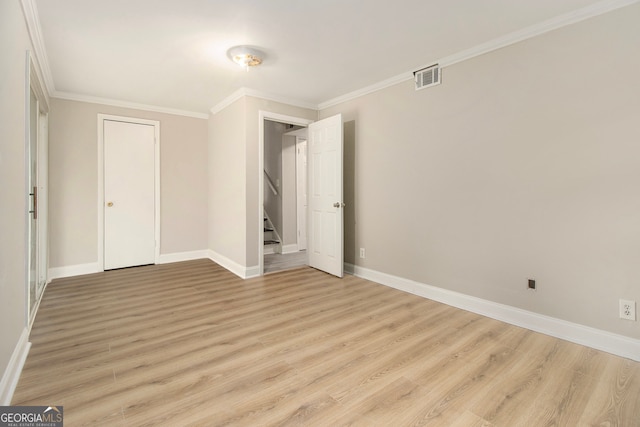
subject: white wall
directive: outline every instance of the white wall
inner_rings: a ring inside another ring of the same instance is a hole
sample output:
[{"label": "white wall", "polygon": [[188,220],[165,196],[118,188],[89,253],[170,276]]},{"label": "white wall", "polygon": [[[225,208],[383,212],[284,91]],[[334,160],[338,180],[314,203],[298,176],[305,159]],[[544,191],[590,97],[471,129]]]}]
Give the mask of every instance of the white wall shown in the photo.
[{"label": "white wall", "polygon": [[26,260],[25,256],[26,230],[25,133],[25,89],[26,51],[31,49],[29,38],[19,1],[1,1],[0,6],[0,253],[0,380],[0,405],[5,397],[3,388],[10,379],[11,371],[10,360],[17,347],[26,325]]},{"label": "white wall", "polygon": [[[640,301],[640,119],[640,54],[640,5],[633,5],[443,69],[442,85],[416,92],[412,82],[406,82],[321,111],[321,118],[340,112],[351,127],[353,176],[346,179],[353,190],[346,206],[354,205],[353,222],[346,221],[346,235],[354,237],[347,250],[366,248],[366,260],[347,254],[358,266],[634,338],[640,338],[640,323],[618,319],[618,298]],[[526,291],[527,278],[537,279],[538,292]]]},{"label": "white wall", "polygon": [[283,181],[282,172],[282,138],[283,134],[286,130],[284,124],[272,121],[266,120],[264,126],[264,168],[272,180],[278,194],[275,196],[267,184],[265,176],[264,195],[263,204],[278,233],[282,236],[283,230],[282,205],[282,185]]},{"label": "white wall", "polygon": [[282,221],[281,235],[283,247],[286,250],[292,247],[297,247],[297,200],[296,169],[296,143],[297,137],[293,135],[288,135],[281,138],[281,177]]},{"label": "white wall", "polygon": [[160,140],[161,240],[160,255],[207,250],[207,120],[182,116],[53,98],[51,104],[49,149],[50,165],[49,221],[50,227],[50,268],[62,268],[97,263],[98,219],[97,211],[98,186],[97,117],[99,113],[160,121]]}]

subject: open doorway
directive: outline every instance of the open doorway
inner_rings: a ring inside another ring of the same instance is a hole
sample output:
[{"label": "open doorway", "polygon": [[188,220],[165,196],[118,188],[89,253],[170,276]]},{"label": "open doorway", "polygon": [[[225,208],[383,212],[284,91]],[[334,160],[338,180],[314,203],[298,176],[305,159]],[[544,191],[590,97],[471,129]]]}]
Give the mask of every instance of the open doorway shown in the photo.
[{"label": "open doorway", "polygon": [[306,126],[313,121],[309,120],[260,111],[260,115],[259,186],[260,229],[259,252],[260,274],[293,268],[307,264],[306,245],[306,221],[302,222],[306,217],[306,203],[299,198],[306,196],[306,151],[307,131]]}]

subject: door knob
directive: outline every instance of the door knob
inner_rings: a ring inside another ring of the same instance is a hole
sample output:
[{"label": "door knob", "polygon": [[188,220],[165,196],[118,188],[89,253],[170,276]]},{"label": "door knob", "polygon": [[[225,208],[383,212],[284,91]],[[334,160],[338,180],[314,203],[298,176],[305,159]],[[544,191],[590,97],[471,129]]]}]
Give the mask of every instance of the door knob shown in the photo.
[{"label": "door knob", "polygon": [[333,205],[333,207],[338,208],[343,207],[346,205],[342,202],[335,202]]},{"label": "door knob", "polygon": [[111,207],[115,204],[112,202],[108,202],[107,205],[107,207]]}]

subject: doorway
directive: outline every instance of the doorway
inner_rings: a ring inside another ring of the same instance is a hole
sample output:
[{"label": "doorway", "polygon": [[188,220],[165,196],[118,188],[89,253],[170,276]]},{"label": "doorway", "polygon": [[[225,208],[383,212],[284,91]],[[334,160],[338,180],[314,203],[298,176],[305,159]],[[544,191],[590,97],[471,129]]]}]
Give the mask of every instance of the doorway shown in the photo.
[{"label": "doorway", "polygon": [[306,264],[306,252],[298,248],[297,171],[298,167],[296,154],[299,138],[306,139],[306,128],[313,120],[260,111],[259,116],[259,230],[265,230],[259,233],[259,274],[287,269]]},{"label": "doorway", "polygon": [[[343,199],[343,127],[342,118],[340,114],[314,122],[307,120],[260,111],[259,116],[259,167],[258,171],[259,179],[259,230],[267,230],[263,223],[273,224],[265,207],[265,196],[268,192],[266,185],[277,196],[285,160],[280,156],[280,167],[277,171],[280,175],[274,180],[266,169],[266,142],[269,123],[274,122],[308,127],[308,137],[304,134],[304,140],[308,139],[307,154],[309,159],[308,170],[305,174],[308,178],[306,186],[309,196],[305,227],[307,231],[305,264],[339,277],[343,277],[344,265],[344,218],[343,209],[345,205]],[[259,275],[265,274],[265,234],[259,231]],[[292,194],[295,222],[297,222],[297,192],[295,188],[283,189],[282,194]],[[282,134],[282,147],[293,147],[293,164],[296,164],[296,143],[291,144],[284,139],[288,136],[302,136],[290,131],[293,135]],[[286,245],[286,239],[282,239],[280,253]],[[298,250],[298,239],[294,231],[296,252]],[[285,203],[277,206],[286,206],[281,210],[286,211],[290,203]],[[291,183],[297,183],[297,179],[294,171]],[[282,224],[282,212],[276,222]]]},{"label": "doorway", "polygon": [[115,116],[99,115],[99,208],[99,262],[101,271],[156,263],[159,253],[160,234],[159,219],[159,122],[155,121]]}]

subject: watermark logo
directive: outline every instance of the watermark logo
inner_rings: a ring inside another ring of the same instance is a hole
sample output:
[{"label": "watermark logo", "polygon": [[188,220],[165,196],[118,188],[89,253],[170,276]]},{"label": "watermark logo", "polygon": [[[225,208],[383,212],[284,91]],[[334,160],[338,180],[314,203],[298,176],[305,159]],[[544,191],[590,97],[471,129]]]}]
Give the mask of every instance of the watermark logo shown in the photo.
[{"label": "watermark logo", "polygon": [[63,406],[0,406],[0,427],[63,427]]}]

